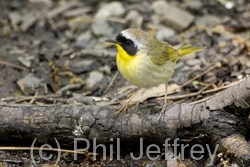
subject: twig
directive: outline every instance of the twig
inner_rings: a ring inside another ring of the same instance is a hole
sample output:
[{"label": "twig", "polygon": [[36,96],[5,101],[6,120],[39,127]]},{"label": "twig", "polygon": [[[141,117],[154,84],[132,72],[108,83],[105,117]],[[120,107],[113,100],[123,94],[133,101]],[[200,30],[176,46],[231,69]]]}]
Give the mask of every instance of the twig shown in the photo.
[{"label": "twig", "polygon": [[12,101],[20,99],[25,97],[26,96],[23,96],[19,97],[11,97],[1,98],[1,101],[5,102],[8,101]]},{"label": "twig", "polygon": [[[206,94],[215,92],[223,90],[228,88],[242,81],[242,79],[238,81],[229,85],[213,89],[201,92],[203,93],[201,94]],[[207,100],[213,97],[214,96],[216,95],[214,95],[212,96],[201,99],[197,101],[192,102],[189,104],[196,104]]]},{"label": "twig", "polygon": [[120,99],[127,96],[129,94],[134,91],[138,89],[138,87],[134,87],[136,88],[131,88],[131,89],[118,96],[111,100],[111,103],[113,103],[118,100],[119,102],[119,98]]},{"label": "twig", "polygon": [[119,73],[118,69],[112,78],[109,84],[105,90],[104,91],[106,94],[110,88],[113,84]]},{"label": "twig", "polygon": [[208,69],[201,73],[197,76],[189,80],[180,86],[181,87],[183,87],[187,85],[196,79],[202,76],[210,71],[216,67],[218,66],[215,65],[213,65],[208,68]]},{"label": "twig", "polygon": [[26,68],[12,63],[5,61],[0,60],[0,64],[1,64],[13,67],[20,70],[26,70]]},{"label": "twig", "polygon": [[[104,20],[118,23],[125,24],[126,24],[127,20],[125,19],[118,18],[114,17],[110,17],[106,18],[99,19],[100,20]],[[99,20],[98,19],[97,17],[95,20]]]},{"label": "twig", "polygon": [[168,99],[171,100],[183,99],[184,98],[196,96],[200,94],[203,94],[204,89],[205,90],[212,85],[212,84],[213,83],[209,84],[197,92],[191,93],[180,95],[178,95],[168,96]]},{"label": "twig", "polygon": [[15,101],[13,101],[13,103],[17,103],[23,101],[33,99],[38,99],[50,97],[59,97],[61,96],[54,94],[50,94],[52,95],[47,95],[33,96],[29,96],[19,99]]},{"label": "twig", "polygon": [[[35,100],[35,98],[32,98],[29,103],[29,104],[33,104]],[[38,93],[40,92],[36,91],[34,97],[38,96]]]},{"label": "twig", "polygon": [[[191,104],[195,104],[200,103],[209,99],[215,96],[216,94],[215,95],[204,98],[190,103]],[[218,94],[218,93],[217,92],[217,94]]]},{"label": "twig", "polygon": [[69,90],[73,89],[77,89],[81,88],[83,84],[80,82],[76,84],[73,84],[67,85],[59,89],[56,93],[57,94],[61,96],[63,93]]},{"label": "twig", "polygon": [[[70,153],[86,154],[86,153],[91,155],[98,154],[96,153],[91,153],[87,151],[82,149],[72,150],[62,149],[52,148],[48,148],[44,147],[42,150],[45,151],[54,151],[58,152],[58,151]],[[34,148],[28,147],[0,147],[1,152],[2,151],[7,150],[30,150],[32,149],[36,151],[40,151],[41,149],[40,147],[32,147]]]}]

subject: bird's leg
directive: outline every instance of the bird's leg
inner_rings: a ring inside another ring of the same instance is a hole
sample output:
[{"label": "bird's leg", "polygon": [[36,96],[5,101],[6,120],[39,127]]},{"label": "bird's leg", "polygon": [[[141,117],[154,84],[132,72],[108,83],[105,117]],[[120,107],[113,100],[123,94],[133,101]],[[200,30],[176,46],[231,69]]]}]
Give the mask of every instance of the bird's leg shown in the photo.
[{"label": "bird's leg", "polygon": [[168,82],[166,82],[165,85],[165,99],[164,104],[160,113],[158,120],[160,121],[160,120],[162,116],[165,112],[166,106],[167,108],[167,102],[168,104],[167,100],[167,96],[168,86]]},{"label": "bird's leg", "polygon": [[117,117],[122,111],[126,110],[129,105],[130,102],[133,98],[139,91],[141,88],[139,87],[132,95],[128,100],[125,105],[122,106],[119,110],[115,112],[114,117]]}]

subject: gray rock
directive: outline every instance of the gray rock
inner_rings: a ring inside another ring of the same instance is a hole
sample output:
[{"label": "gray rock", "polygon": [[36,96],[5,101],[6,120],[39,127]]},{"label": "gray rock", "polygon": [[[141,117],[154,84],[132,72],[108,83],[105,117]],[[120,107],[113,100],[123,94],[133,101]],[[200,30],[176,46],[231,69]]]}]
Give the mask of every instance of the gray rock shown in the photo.
[{"label": "gray rock", "polygon": [[75,6],[77,3],[76,1],[70,1],[61,6],[52,10],[47,13],[47,17],[51,18],[55,17],[69,9]]},{"label": "gray rock", "polygon": [[244,72],[248,75],[250,75],[250,68],[249,68]]},{"label": "gray rock", "polygon": [[174,69],[177,70],[181,69],[184,65],[183,61],[178,61],[175,66]]},{"label": "gray rock", "polygon": [[16,31],[18,30],[18,25],[21,21],[21,17],[22,18],[20,14],[15,12],[13,12],[9,14],[9,18],[11,23],[12,28]]},{"label": "gray rock", "polygon": [[165,41],[174,36],[176,33],[173,29],[167,27],[163,27],[163,25],[158,31],[156,35],[156,39],[160,41]]},{"label": "gray rock", "polygon": [[91,11],[91,8],[89,7],[78,7],[80,8],[73,9],[65,12],[64,15],[67,17],[75,17],[85,14],[87,12]]},{"label": "gray rock", "polygon": [[87,79],[87,86],[88,88],[92,88],[94,86],[103,79],[104,75],[100,72],[96,71],[92,71],[91,73],[90,71],[89,77]]},{"label": "gray rock", "polygon": [[197,10],[201,10],[203,6],[203,2],[202,4],[201,0],[190,0],[192,1],[189,0],[187,3],[187,8]]},{"label": "gray rock", "polygon": [[158,1],[153,2],[152,6],[152,10],[158,15],[159,15],[160,20],[167,25],[172,27],[179,31],[186,29],[194,20],[196,18],[190,13],[171,4],[167,3],[166,1],[160,0]]},{"label": "gray rock", "polygon": [[83,33],[85,34],[81,34],[80,37],[79,35],[76,41],[76,47],[81,48],[86,48],[88,45],[91,39],[92,35],[89,33]]},{"label": "gray rock", "polygon": [[128,27],[133,28],[141,28],[143,20],[143,17],[139,12],[135,10],[130,10],[132,11],[129,11],[125,18],[126,18],[126,19],[129,23],[130,26]]},{"label": "gray rock", "polygon": [[34,56],[24,55],[20,56],[16,59],[21,63],[21,64],[27,67],[30,67],[31,65],[31,61],[34,60]]},{"label": "gray rock", "polygon": [[79,60],[74,60],[70,65],[70,71],[72,71],[72,72],[77,74],[89,71],[93,69],[92,66],[94,62],[94,60],[81,60],[77,59]]},{"label": "gray rock", "polygon": [[94,99],[90,97],[86,97],[81,94],[73,93],[73,95],[74,99],[80,103],[88,105],[93,105],[91,106],[95,105],[95,100]]},{"label": "gray rock", "polygon": [[111,67],[107,65],[100,67],[100,71],[102,71],[107,74],[111,74]]},{"label": "gray rock", "polygon": [[153,12],[159,15],[164,15],[166,13],[169,6],[169,5],[166,1],[160,0],[156,1],[153,2],[151,7],[152,7]]},{"label": "gray rock", "polygon": [[212,15],[207,14],[201,17],[198,17],[195,21],[196,24],[199,25],[208,25],[212,26],[213,25],[217,25],[221,23],[222,21],[219,17]]},{"label": "gray rock", "polygon": [[176,7],[172,5],[169,5],[164,15],[164,23],[175,28],[176,29],[180,31],[185,29],[194,21],[195,17],[193,15],[186,11]]},{"label": "gray rock", "polygon": [[29,13],[23,17],[22,20],[21,28],[22,32],[26,32],[28,31],[30,27],[34,25],[38,18],[36,15],[37,14],[31,13]]},{"label": "gray rock", "polygon": [[109,25],[107,21],[103,20],[95,20],[92,25],[91,28],[94,35],[99,36],[112,36],[114,31],[114,28]]},{"label": "gray rock", "polygon": [[101,6],[101,7],[95,15],[95,18],[106,18],[111,16],[118,17],[124,14],[125,13],[125,9],[122,4],[122,3],[118,1],[114,1],[109,3],[108,3]]},{"label": "gray rock", "polygon": [[43,80],[43,79],[38,78],[36,77],[31,73],[29,74],[23,78],[17,81],[17,84],[21,90],[25,95],[31,95],[35,93],[35,89],[40,86],[41,86],[41,84]]},{"label": "gray rock", "polygon": [[199,65],[201,64],[201,60],[199,59],[191,59],[187,61],[186,64],[186,65],[190,66],[194,66]]},{"label": "gray rock", "polygon": [[212,83],[217,81],[217,77],[213,72],[209,72],[207,73],[205,78],[207,78],[203,81],[206,83]]}]

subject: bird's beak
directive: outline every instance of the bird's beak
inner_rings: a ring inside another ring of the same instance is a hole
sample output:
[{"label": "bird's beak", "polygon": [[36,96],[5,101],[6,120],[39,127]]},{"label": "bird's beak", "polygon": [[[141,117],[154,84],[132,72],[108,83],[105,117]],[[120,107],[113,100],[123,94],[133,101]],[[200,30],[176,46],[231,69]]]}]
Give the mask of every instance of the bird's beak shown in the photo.
[{"label": "bird's beak", "polygon": [[115,44],[119,42],[115,39],[117,38],[110,38],[105,40],[106,42],[115,43]]}]

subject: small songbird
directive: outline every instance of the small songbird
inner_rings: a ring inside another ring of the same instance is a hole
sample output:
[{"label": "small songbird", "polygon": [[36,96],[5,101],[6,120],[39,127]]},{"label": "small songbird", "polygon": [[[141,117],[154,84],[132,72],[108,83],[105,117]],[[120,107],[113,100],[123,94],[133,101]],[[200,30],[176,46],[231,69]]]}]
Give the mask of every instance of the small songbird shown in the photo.
[{"label": "small songbird", "polygon": [[118,34],[115,38],[110,38],[105,41],[116,44],[118,51],[116,58],[117,65],[120,72],[124,78],[130,82],[130,83],[139,87],[137,91],[133,94],[124,106],[117,111],[115,115],[117,115],[127,108],[131,100],[141,87],[146,88],[157,86],[161,84],[165,83],[165,102],[160,113],[159,120],[166,109],[167,103],[167,94],[168,82],[171,76],[173,75],[176,62],[179,58],[187,54],[194,53],[202,50],[206,47],[200,46],[196,46],[194,47],[189,44],[184,45],[178,49],[173,48],[171,45],[165,42],[161,42],[157,40],[150,34],[138,29],[126,29]]}]

